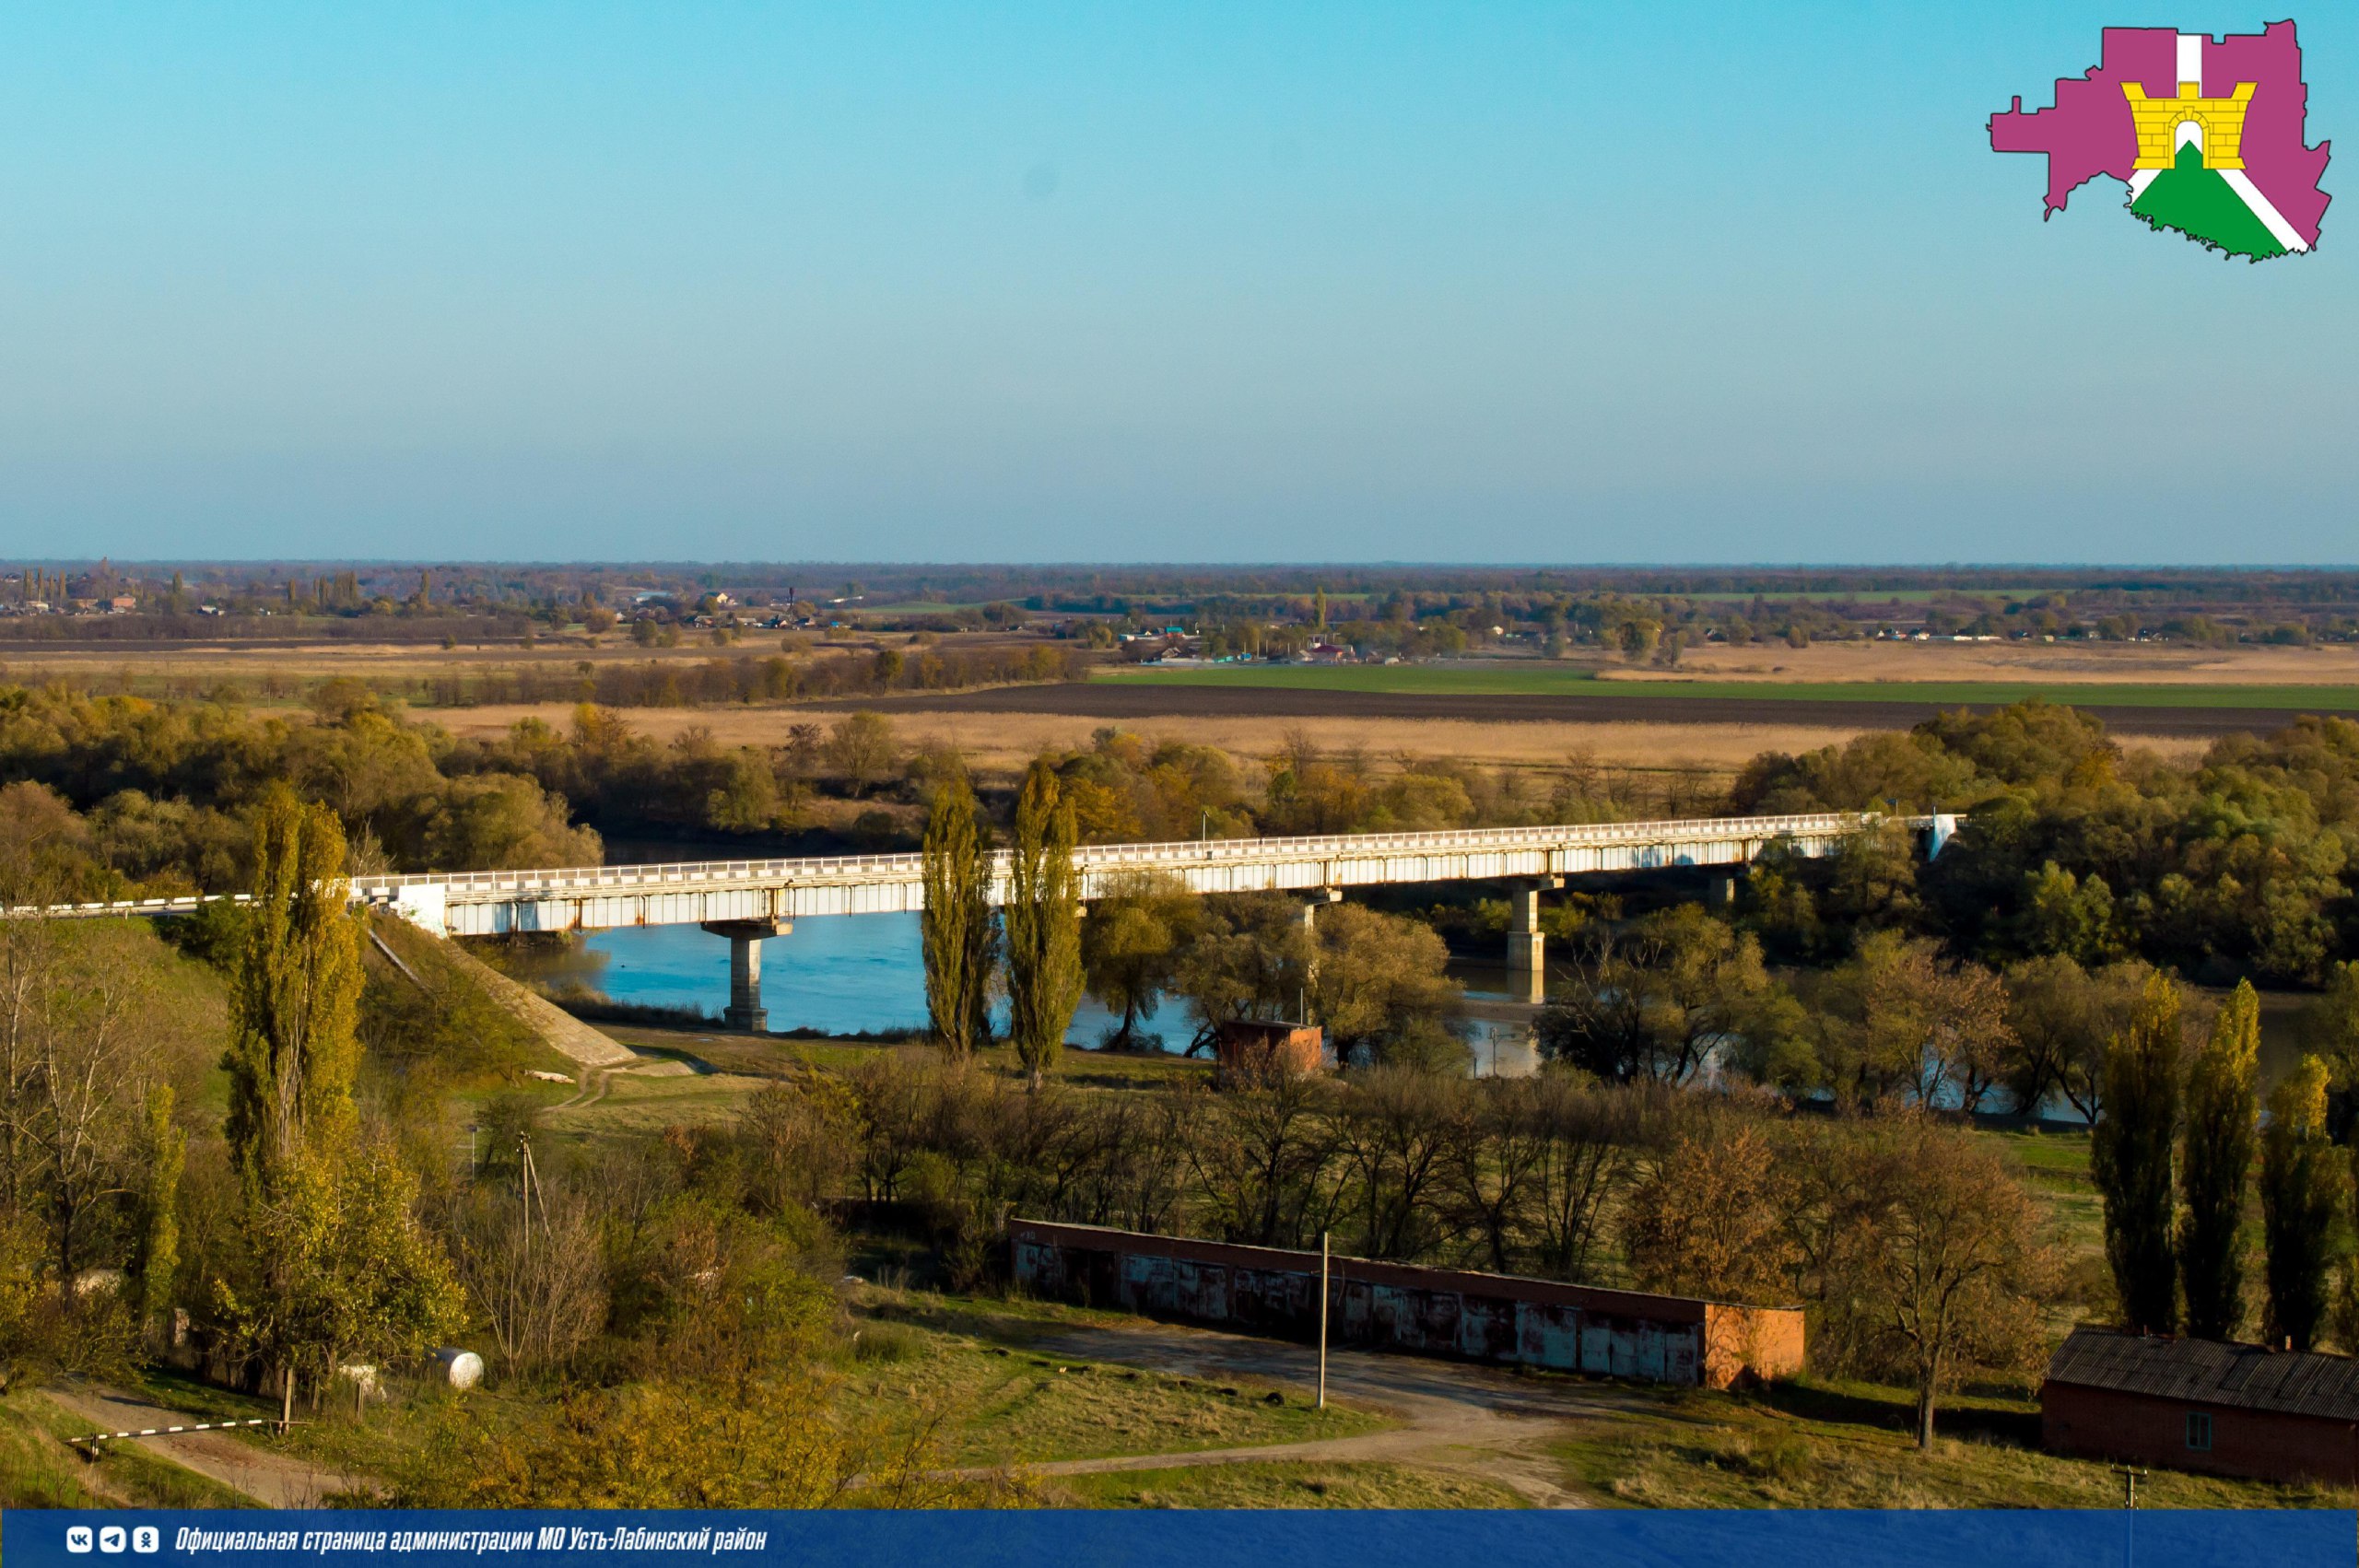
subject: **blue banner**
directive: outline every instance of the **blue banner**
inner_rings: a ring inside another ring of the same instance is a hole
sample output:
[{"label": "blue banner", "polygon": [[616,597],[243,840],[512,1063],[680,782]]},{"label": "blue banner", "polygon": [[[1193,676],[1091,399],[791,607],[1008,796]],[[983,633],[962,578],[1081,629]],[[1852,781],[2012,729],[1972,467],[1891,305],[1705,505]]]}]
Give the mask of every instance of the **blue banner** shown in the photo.
[{"label": "blue banner", "polygon": [[443,1567],[496,1562],[502,1568],[663,1568],[682,1564],[876,1564],[880,1568],[1044,1568],[1073,1562],[1097,1568],[1215,1568],[1242,1562],[1374,1568],[1440,1568],[1485,1561],[1602,1568],[2351,1568],[2359,1546],[2359,1517],[2350,1511],[1643,1512],[777,1512],[8,1511],[0,1522],[0,1550],[8,1568],[186,1568]]}]

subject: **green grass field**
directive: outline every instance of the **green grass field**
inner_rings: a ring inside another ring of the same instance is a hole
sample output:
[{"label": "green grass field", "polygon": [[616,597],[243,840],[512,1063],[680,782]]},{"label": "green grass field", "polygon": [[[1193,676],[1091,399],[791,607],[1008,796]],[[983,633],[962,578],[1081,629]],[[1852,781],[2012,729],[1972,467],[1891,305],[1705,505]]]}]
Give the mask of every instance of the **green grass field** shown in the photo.
[{"label": "green grass field", "polygon": [[2333,712],[2359,711],[2359,685],[2163,685],[1982,682],[1744,682],[1697,680],[1604,680],[1585,670],[1502,663],[1496,666],[1471,664],[1301,666],[1270,665],[1172,670],[1104,669],[1095,678],[1134,685],[1459,696],[1573,696],[1652,701],[1692,699],[1858,701],[1950,705],[2002,705],[2036,698],[2054,702],[2124,707],[2239,708]]}]

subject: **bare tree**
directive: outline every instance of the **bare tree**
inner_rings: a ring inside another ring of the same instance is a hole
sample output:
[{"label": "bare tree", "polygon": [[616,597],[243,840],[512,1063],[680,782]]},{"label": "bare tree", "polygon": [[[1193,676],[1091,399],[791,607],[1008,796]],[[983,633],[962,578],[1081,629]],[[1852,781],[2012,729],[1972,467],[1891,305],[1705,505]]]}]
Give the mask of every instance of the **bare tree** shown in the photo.
[{"label": "bare tree", "polygon": [[1335,1141],[1352,1177],[1352,1199],[1360,1214],[1362,1245],[1367,1257],[1414,1259],[1433,1244],[1434,1198],[1449,1152],[1462,1141],[1460,1126],[1467,1112],[1464,1080],[1412,1068],[1379,1066],[1357,1072],[1343,1088],[1334,1117]]},{"label": "bare tree", "polygon": [[2032,1200],[1998,1157],[1962,1131],[1912,1113],[1888,1123],[1861,1176],[1863,1188],[1874,1194],[1874,1244],[1866,1251],[1866,1277],[1875,1318],[1916,1387],[1916,1434],[1920,1449],[1932,1445],[1936,1397],[1968,1368],[2020,1370],[2038,1354],[2038,1304],[2052,1268]]},{"label": "bare tree", "polygon": [[1639,1120],[1635,1095],[1600,1084],[1570,1071],[1551,1071],[1527,1082],[1535,1149],[1532,1177],[1533,1252],[1542,1271],[1553,1278],[1579,1281],[1589,1276],[1590,1257],[1610,1197],[1626,1171]]},{"label": "bare tree", "polygon": [[587,1344],[605,1322],[607,1282],[598,1218],[582,1199],[565,1190],[546,1194],[536,1183],[529,1199],[515,1188],[480,1190],[467,1209],[455,1252],[458,1275],[471,1303],[486,1321],[510,1373],[520,1374],[561,1363]]},{"label": "bare tree", "polygon": [[1189,1142],[1189,1158],[1212,1227],[1225,1239],[1265,1246],[1295,1246],[1315,1237],[1332,1217],[1336,1196],[1332,1180],[1333,1145],[1326,1114],[1332,1086],[1320,1077],[1280,1069],[1266,1072],[1258,1082],[1207,1097]]}]

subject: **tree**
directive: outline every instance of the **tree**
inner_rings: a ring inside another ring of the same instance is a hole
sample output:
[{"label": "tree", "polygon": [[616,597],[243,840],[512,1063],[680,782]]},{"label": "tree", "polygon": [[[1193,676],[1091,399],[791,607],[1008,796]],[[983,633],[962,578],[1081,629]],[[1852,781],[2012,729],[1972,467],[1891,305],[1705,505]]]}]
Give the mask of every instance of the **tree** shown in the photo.
[{"label": "tree", "polygon": [[1733,1113],[1708,1110],[1649,1162],[1646,1173],[1628,1195],[1622,1225],[1632,1274],[1643,1289],[1757,1305],[1790,1298],[1793,1247],[1782,1226],[1776,1153],[1763,1129]]},{"label": "tree", "polygon": [[603,844],[595,830],[569,825],[565,797],[548,794],[534,779],[509,773],[488,773],[448,781],[426,818],[421,848],[425,862],[438,870],[492,870],[596,865],[603,859]]},{"label": "tree", "polygon": [[1460,988],[1446,975],[1447,949],[1438,935],[1421,922],[1350,904],[1334,904],[1318,911],[1311,934],[1312,967],[1307,982],[1312,1020],[1323,1026],[1338,1059],[1410,1064],[1462,1071],[1467,1047],[1446,1029],[1460,1002]]},{"label": "tree", "polygon": [[1173,977],[1173,989],[1187,1000],[1200,1023],[1190,1053],[1208,1047],[1222,1024],[1243,1019],[1299,1019],[1306,1003],[1314,947],[1297,902],[1277,893],[1205,898],[1199,912],[1199,934],[1180,954]]},{"label": "tree", "polygon": [[2106,1249],[2128,1330],[2168,1334],[2177,1323],[2173,1164],[2180,1112],[2180,1001],[2176,985],[2159,974],[2150,978],[2137,1014],[2127,1028],[2107,1041],[2103,1068],[2104,1116],[2093,1129],[2092,1171],[2103,1199]]},{"label": "tree", "polygon": [[303,804],[276,786],[264,800],[256,834],[257,875],[248,935],[232,977],[228,1140],[243,1190],[242,1231],[248,1268],[214,1281],[215,1304],[234,1338],[281,1367],[283,1407],[291,1410],[298,1375],[326,1378],[349,1355],[391,1360],[418,1353],[458,1325],[461,1297],[447,1259],[414,1219],[417,1181],[386,1145],[362,1141],[351,1090],[356,1064],[355,1015],[361,981],[358,919],[345,907],[343,827],[332,810]]},{"label": "tree", "polygon": [[1590,1276],[1590,1256],[1598,1239],[1602,1217],[1637,1138],[1639,1117],[1633,1095],[1603,1086],[1579,1073],[1559,1068],[1545,1071],[1530,1082],[1529,1096],[1539,1148],[1532,1176],[1532,1250],[1540,1271],[1552,1278],[1579,1281]]},{"label": "tree", "polygon": [[2337,1085],[2347,1089],[2359,1080],[2359,961],[2332,965],[2321,994],[2304,1009],[2299,1024],[2305,1047],[2326,1062]]},{"label": "tree", "polygon": [[1074,860],[1074,827],[1072,811],[1062,801],[1056,775],[1044,760],[1036,760],[1027,773],[1017,804],[1008,896],[1003,911],[1011,1039],[1036,1088],[1059,1052],[1082,993],[1083,976],[1080,955],[1078,878]]},{"label": "tree", "polygon": [[2032,1201],[1997,1157],[1967,1135],[1912,1111],[1887,1129],[1862,1183],[1873,1193],[1872,1244],[1865,1250],[1867,1284],[1874,1316],[1911,1375],[1916,1391],[1916,1434],[1920,1450],[1932,1444],[1936,1398],[1968,1366],[2014,1371],[2036,1354],[2039,1341],[2038,1298],[2049,1267]]},{"label": "tree", "polygon": [[1336,1144],[1355,1179],[1352,1184],[1361,1214],[1361,1245],[1367,1257],[1408,1259],[1420,1256],[1431,1244],[1429,1190],[1443,1181],[1448,1153],[1458,1141],[1458,1125],[1466,1115],[1465,1079],[1402,1066],[1379,1066],[1356,1074],[1344,1086],[1334,1118]]},{"label": "tree", "polygon": [[171,1307],[173,1286],[180,1261],[178,1210],[181,1177],[184,1169],[188,1137],[174,1120],[174,1094],[170,1084],[158,1083],[149,1091],[147,1107],[146,1172],[140,1228],[129,1274],[138,1284],[137,1306],[143,1326],[152,1332],[159,1328]]},{"label": "tree", "polygon": [[930,1019],[935,1039],[946,1055],[961,1056],[989,1042],[988,999],[997,941],[990,904],[992,864],[987,837],[977,822],[975,796],[962,769],[953,771],[937,784],[922,842],[924,907],[921,917],[921,940]]},{"label": "tree", "polygon": [[2241,982],[2216,1019],[2210,1039],[2189,1065],[2180,1184],[2184,1210],[2179,1236],[2179,1265],[2188,1333],[2203,1340],[2232,1338],[2244,1318],[2242,1254],[2238,1242],[2254,1153],[2255,1089],[2259,1046],[2259,1003],[2251,985]]},{"label": "tree", "polygon": [[2328,1071],[2318,1057],[2306,1055],[2269,1095],[2270,1122],[2262,1141],[2260,1184],[2266,1249],[2265,1334],[2269,1341],[2306,1352],[2315,1343],[2326,1309],[2328,1276],[2335,1262],[2333,1234],[2344,1175],[2326,1129]]},{"label": "tree", "polygon": [[1297,1246],[1314,1240],[1332,1219],[1337,1198],[1332,1174],[1334,1150],[1326,1111],[1336,1087],[1326,1076],[1279,1069],[1260,1075],[1252,1084],[1209,1095],[1193,1118],[1187,1153],[1213,1229],[1222,1239],[1266,1246]]},{"label": "tree", "polygon": [[1093,905],[1081,930],[1081,952],[1087,989],[1110,1009],[1120,1009],[1121,1023],[1103,1042],[1109,1047],[1129,1047],[1135,1040],[1138,1021],[1153,1018],[1176,977],[1180,957],[1198,926],[1199,901],[1175,879],[1146,871],[1120,873]]},{"label": "tree", "polygon": [[356,1117],[350,1094],[358,1052],[354,1033],[361,982],[358,919],[346,910],[343,875],[346,848],[341,824],[326,806],[305,806],[282,784],[264,795],[256,828],[254,899],[246,942],[231,981],[231,1037],[224,1064],[229,1075],[229,1104],[225,1130],[240,1172],[255,1188],[304,1151],[328,1148],[350,1131]]},{"label": "tree", "polygon": [[1533,1027],[1542,1056],[1571,1065],[1608,1082],[1625,1082],[1649,1079],[1679,1085],[1703,1071],[1715,1048],[1741,1033],[1771,989],[1757,940],[1689,904],[1643,919],[1625,933],[1600,926],[1560,998],[1543,1010]]},{"label": "tree", "polygon": [[1792,1091],[1826,1091],[1849,1106],[1867,1106],[1895,1095],[1923,1105],[1979,1109],[2006,1071],[2014,1047],[1998,976],[1977,965],[1944,963],[1933,942],[1886,930],[1863,934],[1852,957],[1807,989],[1802,1018],[1785,1030],[1761,1032],[1771,1050],[1772,1077]]},{"label": "tree", "polygon": [[334,1152],[302,1148],[270,1172],[267,1188],[247,1211],[247,1244],[262,1267],[252,1285],[217,1281],[219,1309],[238,1340],[277,1362],[286,1376],[282,1399],[291,1408],[296,1376],[309,1375],[317,1387],[354,1358],[373,1363],[416,1358],[464,1325],[464,1298],[446,1257],[414,1219],[417,1182],[388,1146],[355,1141]]},{"label": "tree", "polygon": [[890,722],[878,713],[863,710],[848,715],[832,725],[822,749],[826,762],[853,797],[863,796],[891,771],[896,758],[896,743]]}]

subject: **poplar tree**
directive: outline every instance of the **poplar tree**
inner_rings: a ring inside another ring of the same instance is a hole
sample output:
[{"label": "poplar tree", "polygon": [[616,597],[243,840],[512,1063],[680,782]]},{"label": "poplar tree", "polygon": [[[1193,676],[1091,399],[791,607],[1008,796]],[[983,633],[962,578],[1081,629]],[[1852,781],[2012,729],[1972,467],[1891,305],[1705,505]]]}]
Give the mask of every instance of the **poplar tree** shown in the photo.
[{"label": "poplar tree", "polygon": [[2179,1234],[2179,1269],[2188,1333],[2201,1339],[2224,1340],[2234,1336],[2244,1318],[2242,1255],[2238,1243],[2254,1153],[2259,1007],[2252,986],[2241,982],[2219,1014],[2210,1038],[2189,1067],[2179,1187],[2184,1207]]},{"label": "poplar tree", "polygon": [[1027,773],[1017,805],[1009,890],[1002,919],[1005,930],[1010,1037],[1036,1088],[1056,1058],[1081,996],[1084,979],[1080,953],[1078,878],[1074,860],[1075,828],[1073,806],[1063,800],[1056,775],[1044,760],[1036,760]]},{"label": "poplar tree", "polygon": [[923,910],[921,916],[921,940],[928,1006],[934,1038],[947,1056],[958,1057],[989,1043],[988,996],[997,942],[989,904],[992,870],[988,837],[978,822],[975,797],[963,769],[938,784],[922,840]]},{"label": "poplar tree", "polygon": [[2093,1129],[2092,1170],[2103,1198],[2106,1250],[2127,1329],[2142,1333],[2170,1333],[2177,1323],[2173,1166],[2180,1114],[2180,1001],[2175,982],[2158,974],[2151,978],[2129,1028],[2107,1041],[2102,1067],[2102,1117]]},{"label": "poplar tree", "polygon": [[276,785],[264,798],[257,827],[255,900],[231,989],[231,1038],[225,1062],[230,1080],[226,1134],[246,1192],[242,1228],[250,1268],[213,1281],[214,1305],[234,1337],[280,1368],[283,1418],[291,1418],[298,1375],[308,1372],[318,1387],[352,1356],[393,1360],[419,1353],[464,1321],[463,1300],[446,1257],[415,1220],[417,1181],[383,1141],[362,1138],[352,1092],[358,1052],[354,1028],[361,983],[358,919],[346,908],[345,834],[334,813]]},{"label": "poplar tree", "polygon": [[2314,1345],[2326,1310],[2328,1276],[2335,1260],[2332,1235],[2341,1195],[2343,1171],[2326,1130],[2328,1069],[2317,1056],[2306,1055],[2269,1096],[2270,1122],[2262,1141],[2261,1191],[2266,1246],[2266,1337],[2271,1344],[2289,1343],[2294,1350],[2307,1351]]},{"label": "poplar tree", "polygon": [[152,1086],[146,1106],[147,1166],[141,1190],[142,1224],[135,1241],[131,1273],[137,1282],[136,1301],[143,1331],[170,1330],[165,1319],[171,1307],[173,1284],[180,1258],[178,1222],[179,1188],[185,1163],[187,1134],[174,1121],[174,1093],[170,1083]]},{"label": "poplar tree", "polygon": [[330,1148],[350,1131],[356,1118],[351,1093],[358,1051],[355,1032],[362,977],[358,919],[347,910],[344,875],[346,848],[341,824],[326,805],[306,805],[281,784],[264,795],[256,833],[256,876],[250,930],[231,985],[231,1038],[224,1063],[230,1079],[226,1133],[236,1164],[251,1188],[259,1189],[300,1153]]}]

